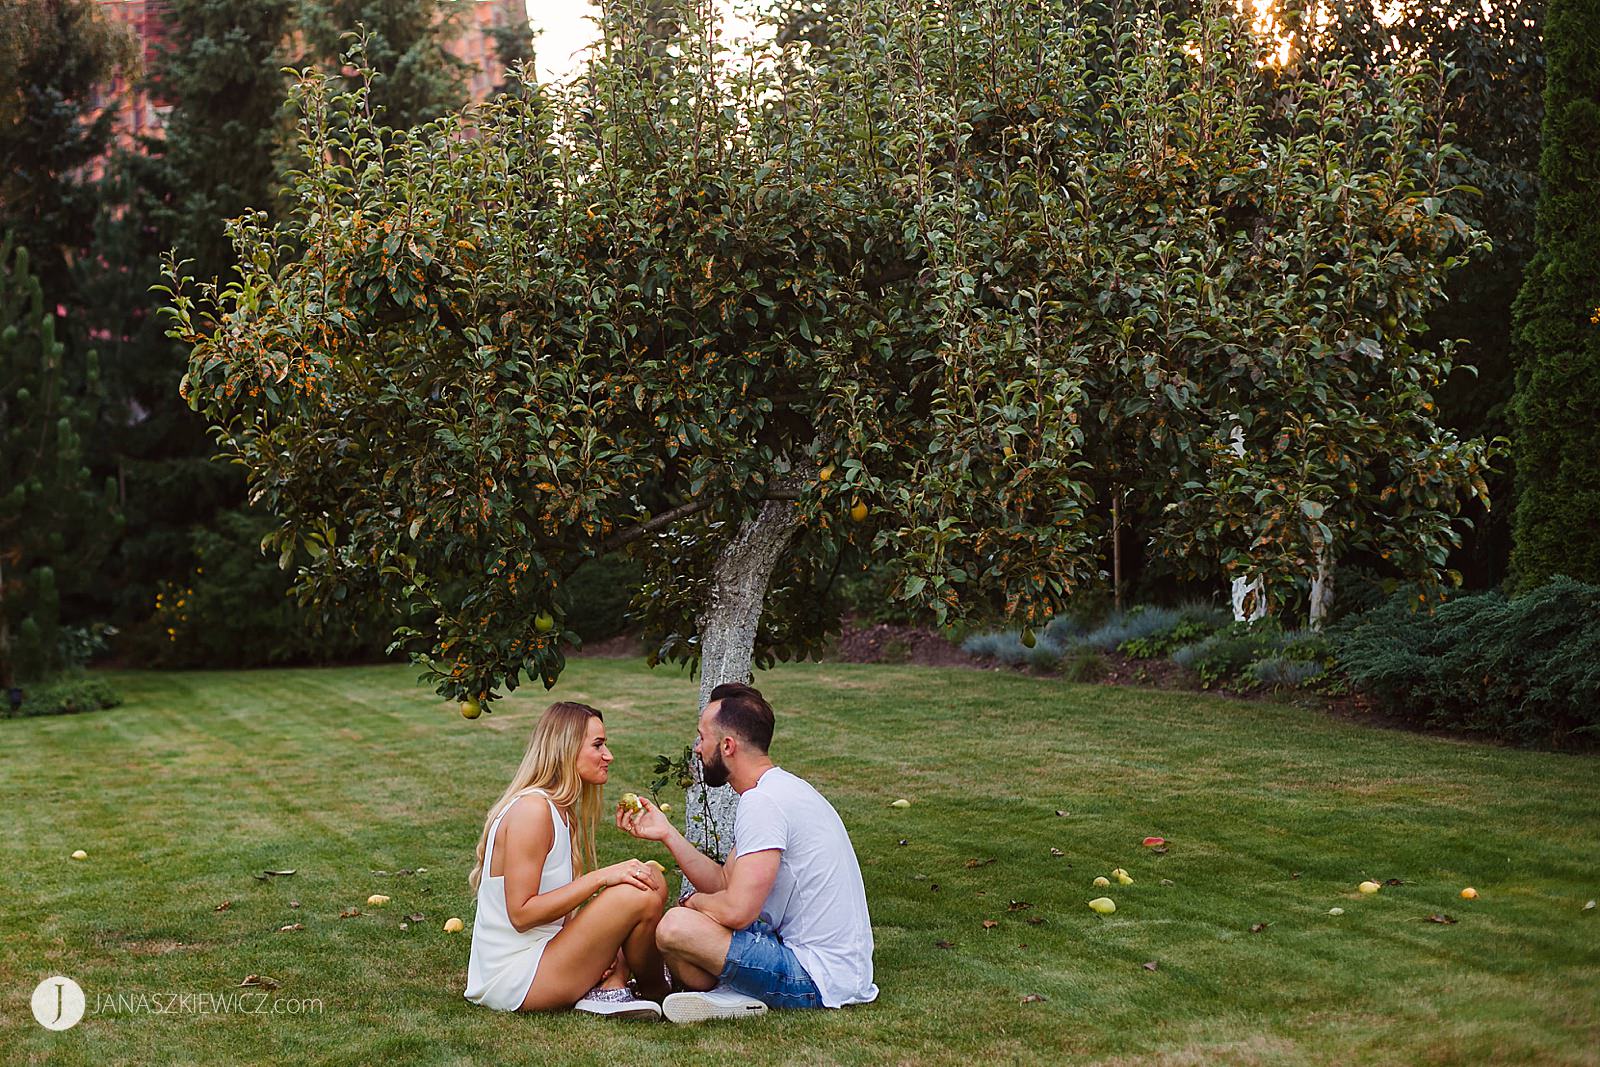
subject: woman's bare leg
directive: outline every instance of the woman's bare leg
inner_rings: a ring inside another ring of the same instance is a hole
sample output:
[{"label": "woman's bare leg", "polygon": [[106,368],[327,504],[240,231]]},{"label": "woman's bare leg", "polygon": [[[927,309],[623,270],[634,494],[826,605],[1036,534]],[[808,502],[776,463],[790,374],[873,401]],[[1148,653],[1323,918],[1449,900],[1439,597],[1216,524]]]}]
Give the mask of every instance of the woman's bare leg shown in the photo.
[{"label": "woman's bare leg", "polygon": [[631,975],[620,948],[610,968],[602,977],[597,988],[606,989],[622,989]]},{"label": "woman's bare leg", "polygon": [[625,967],[619,969],[625,973],[630,970],[636,980],[640,994],[647,999],[660,1000],[671,991],[665,977],[663,956],[657,944],[656,931],[665,903],[664,891],[661,901],[627,936],[622,945]]},{"label": "woman's bare leg", "polygon": [[545,948],[534,979],[519,1010],[543,1011],[568,1009],[599,982],[622,948],[627,956],[626,945],[639,925],[647,925],[652,939],[666,900],[666,882],[658,876],[650,891],[627,885],[610,886],[576,912]]}]

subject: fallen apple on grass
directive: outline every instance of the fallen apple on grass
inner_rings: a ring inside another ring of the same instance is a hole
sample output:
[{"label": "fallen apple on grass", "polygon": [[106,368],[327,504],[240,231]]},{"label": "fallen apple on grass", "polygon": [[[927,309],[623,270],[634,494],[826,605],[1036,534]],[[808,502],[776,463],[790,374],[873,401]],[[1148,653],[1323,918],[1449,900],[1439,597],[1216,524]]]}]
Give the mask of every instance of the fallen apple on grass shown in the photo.
[{"label": "fallen apple on grass", "polygon": [[1110,886],[1110,880],[1103,876],[1098,876],[1093,879],[1092,885],[1098,888],[1105,888]]},{"label": "fallen apple on grass", "polygon": [[1478,891],[1474,888],[1469,886],[1460,890],[1459,898],[1469,900],[1477,899],[1478,895]]},{"label": "fallen apple on grass", "polygon": [[454,933],[461,932],[464,928],[463,921],[457,917],[451,917],[444,922],[443,928],[446,933]]},{"label": "fallen apple on grass", "polygon": [[1106,915],[1116,912],[1116,906],[1114,901],[1107,897],[1099,897],[1088,902],[1088,906],[1098,914]]},{"label": "fallen apple on grass", "polygon": [[1111,871],[1111,875],[1120,885],[1130,885],[1135,882],[1125,869],[1118,868]]},{"label": "fallen apple on grass", "polygon": [[1367,880],[1359,884],[1357,888],[1361,893],[1370,895],[1378,893],[1382,886],[1375,881]]},{"label": "fallen apple on grass", "polygon": [[367,899],[367,904],[371,906],[382,906],[387,904],[391,901],[391,896],[380,894],[372,894]]},{"label": "fallen apple on grass", "polygon": [[908,799],[900,798],[890,803],[890,807],[902,809],[911,807],[911,803]]},{"label": "fallen apple on grass", "polygon": [[1166,844],[1165,838],[1156,836],[1153,836],[1144,838],[1142,845],[1148,848],[1153,848],[1162,846]]},{"label": "fallen apple on grass", "polygon": [[86,850],[78,849],[71,853],[71,859],[80,861],[85,860],[88,858]]}]

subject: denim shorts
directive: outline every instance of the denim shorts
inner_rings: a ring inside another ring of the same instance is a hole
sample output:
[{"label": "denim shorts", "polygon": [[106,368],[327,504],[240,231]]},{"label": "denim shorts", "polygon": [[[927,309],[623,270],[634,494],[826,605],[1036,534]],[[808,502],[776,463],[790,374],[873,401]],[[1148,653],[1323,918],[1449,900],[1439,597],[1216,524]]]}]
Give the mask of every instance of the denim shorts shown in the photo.
[{"label": "denim shorts", "polygon": [[767,923],[757,920],[748,927],[733,934],[719,981],[740,993],[759,999],[772,1008],[824,1008],[819,989],[794,954]]}]

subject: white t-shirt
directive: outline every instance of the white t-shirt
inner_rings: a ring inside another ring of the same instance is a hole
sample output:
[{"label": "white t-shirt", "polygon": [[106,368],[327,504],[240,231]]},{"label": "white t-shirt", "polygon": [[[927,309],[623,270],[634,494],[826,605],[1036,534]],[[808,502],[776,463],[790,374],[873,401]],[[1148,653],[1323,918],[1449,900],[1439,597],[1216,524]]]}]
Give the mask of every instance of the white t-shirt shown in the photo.
[{"label": "white t-shirt", "polygon": [[869,1002],[879,995],[873,980],[873,939],[862,876],[848,833],[834,808],[806,781],[776,766],[763,773],[755,786],[740,795],[734,830],[734,855],[782,849],[778,875],[759,915],[793,951],[815,983],[827,1008]]}]

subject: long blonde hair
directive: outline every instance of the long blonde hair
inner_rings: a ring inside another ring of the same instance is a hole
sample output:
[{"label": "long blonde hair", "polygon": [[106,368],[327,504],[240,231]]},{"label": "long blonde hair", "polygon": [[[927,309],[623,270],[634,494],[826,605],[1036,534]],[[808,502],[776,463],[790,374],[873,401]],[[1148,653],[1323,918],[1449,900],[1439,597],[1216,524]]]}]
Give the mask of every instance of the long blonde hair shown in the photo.
[{"label": "long blonde hair", "polygon": [[477,859],[468,881],[474,891],[478,890],[484,871],[484,860],[491,827],[498,816],[524,789],[542,788],[557,806],[570,814],[574,878],[595,867],[595,831],[602,802],[602,787],[582,781],[577,770],[577,758],[583,745],[590,717],[604,722],[601,712],[585,704],[559,701],[546,709],[535,726],[530,742],[509,786],[488,812],[477,848]]}]

